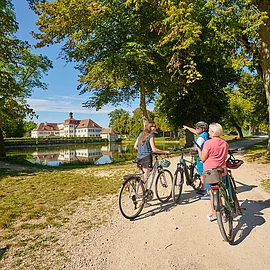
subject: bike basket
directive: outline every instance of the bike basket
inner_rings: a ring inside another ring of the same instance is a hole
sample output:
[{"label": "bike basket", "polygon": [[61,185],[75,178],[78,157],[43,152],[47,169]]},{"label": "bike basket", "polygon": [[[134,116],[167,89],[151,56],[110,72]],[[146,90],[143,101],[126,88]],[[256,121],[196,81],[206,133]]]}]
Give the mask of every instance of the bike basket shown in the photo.
[{"label": "bike basket", "polygon": [[215,168],[217,169],[212,169],[203,171],[202,174],[203,180],[204,178],[204,183],[209,184],[216,184],[220,181],[222,176],[221,175],[221,169]]},{"label": "bike basket", "polygon": [[162,158],[160,162],[160,165],[163,167],[169,167],[171,163],[170,161],[164,158]]}]

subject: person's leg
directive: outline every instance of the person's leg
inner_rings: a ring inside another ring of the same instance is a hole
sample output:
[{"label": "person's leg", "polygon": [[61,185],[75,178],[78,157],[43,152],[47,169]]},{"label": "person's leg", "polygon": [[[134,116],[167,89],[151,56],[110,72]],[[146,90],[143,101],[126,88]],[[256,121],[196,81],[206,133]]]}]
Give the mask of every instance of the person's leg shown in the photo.
[{"label": "person's leg", "polygon": [[144,157],[141,161],[141,163],[143,167],[144,174],[142,175],[144,176],[145,188],[147,188],[147,184],[146,182],[147,178],[150,173],[152,169],[152,155],[151,155]]},{"label": "person's leg", "polygon": [[205,192],[203,177],[201,176],[203,171],[203,162],[200,161],[198,157],[196,159],[196,164],[198,173],[200,176],[201,185],[201,189],[198,191],[196,192],[199,194],[204,195],[204,190]]}]

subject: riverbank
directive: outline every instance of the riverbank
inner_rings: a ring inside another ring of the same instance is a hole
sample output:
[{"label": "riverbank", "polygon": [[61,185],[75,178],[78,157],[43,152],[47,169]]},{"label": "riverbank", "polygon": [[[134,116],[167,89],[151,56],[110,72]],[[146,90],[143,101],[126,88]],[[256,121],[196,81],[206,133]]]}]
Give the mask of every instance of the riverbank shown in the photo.
[{"label": "riverbank", "polygon": [[72,137],[68,138],[52,137],[48,137],[44,138],[16,138],[6,139],[4,140],[5,148],[18,148],[27,147],[48,146],[56,146],[64,144],[79,144],[100,143],[107,143],[109,142],[105,139],[100,138],[102,137]]}]

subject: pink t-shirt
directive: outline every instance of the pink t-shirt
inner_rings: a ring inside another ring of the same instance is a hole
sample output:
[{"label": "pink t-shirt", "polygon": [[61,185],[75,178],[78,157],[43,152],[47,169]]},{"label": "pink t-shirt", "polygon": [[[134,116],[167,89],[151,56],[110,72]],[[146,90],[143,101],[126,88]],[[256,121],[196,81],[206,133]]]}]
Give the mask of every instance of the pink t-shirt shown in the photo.
[{"label": "pink t-shirt", "polygon": [[204,149],[208,150],[208,156],[206,160],[204,162],[204,170],[210,169],[217,168],[219,167],[224,168],[224,173],[221,175],[226,175],[227,171],[226,166],[226,160],[228,152],[228,147],[229,149],[228,143],[224,140],[220,138],[216,138],[205,141],[204,145]]}]

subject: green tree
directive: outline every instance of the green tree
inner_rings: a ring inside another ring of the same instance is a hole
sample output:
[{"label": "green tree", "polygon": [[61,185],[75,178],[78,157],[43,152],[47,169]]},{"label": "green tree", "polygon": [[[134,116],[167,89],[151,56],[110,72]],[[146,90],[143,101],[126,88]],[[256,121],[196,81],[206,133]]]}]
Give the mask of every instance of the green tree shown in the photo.
[{"label": "green tree", "polygon": [[227,48],[227,59],[232,61],[235,68],[238,69],[243,66],[247,66],[252,70],[256,70],[263,80],[265,93],[268,109],[268,147],[266,157],[270,158],[270,76],[270,61],[269,57],[270,45],[270,33],[269,29],[270,25],[270,0],[252,0],[239,0],[235,1],[223,0],[208,0],[205,6],[210,9],[213,15],[212,19],[209,23],[209,28],[213,29],[216,35],[221,41],[224,47]]},{"label": "green tree", "polygon": [[118,119],[114,122],[114,129],[120,133],[120,134],[124,135],[128,135],[129,133],[129,122],[130,116],[128,112],[123,113]]},{"label": "green tree", "polygon": [[23,128],[24,132],[24,136],[29,137],[31,137],[31,131],[35,128],[37,124],[33,121],[24,121],[24,126]]},{"label": "green tree", "polygon": [[116,129],[114,123],[115,125],[115,123],[122,115],[127,114],[129,113],[123,109],[115,109],[115,110],[111,112],[108,114],[110,122],[109,123],[109,127],[111,127],[115,129]]},{"label": "green tree", "polygon": [[227,127],[232,127],[236,129],[240,138],[243,138],[242,128],[246,122],[250,115],[250,112],[253,111],[253,107],[250,101],[244,98],[240,91],[235,89],[231,89],[226,91],[229,98],[229,105],[228,110],[225,115],[225,122]]},{"label": "green tree", "polygon": [[[33,116],[34,112],[26,102],[26,98],[30,95],[32,88],[40,86],[44,89],[45,85],[40,82],[42,73],[44,73],[51,67],[51,63],[46,57],[40,56],[35,56],[29,53],[30,48],[28,44],[16,38],[15,34],[18,28],[12,4],[10,0],[1,1],[0,10],[0,81],[0,105],[1,109],[0,114],[0,157],[4,157],[5,155],[3,132],[15,123],[21,123],[27,115]],[[36,63],[32,61],[34,57],[36,59]]]},{"label": "green tree", "polygon": [[64,42],[62,49],[64,59],[68,61],[75,61],[77,64],[76,68],[80,71],[80,82],[78,89],[81,94],[90,92],[90,97],[83,105],[87,107],[93,107],[98,110],[103,106],[110,103],[116,105],[134,100],[136,98],[140,98],[140,106],[144,119],[148,119],[146,104],[153,99],[161,84],[165,84],[164,77],[168,72],[166,68],[167,63],[158,48],[159,40],[159,32],[152,26],[162,15],[163,9],[154,1],[147,2],[139,7],[128,1],[113,0],[109,1],[98,1],[78,0],[62,1],[57,0],[53,2],[38,3],[36,11],[40,18],[36,22],[41,32],[33,35],[39,41],[36,47],[40,47],[57,43]]}]

